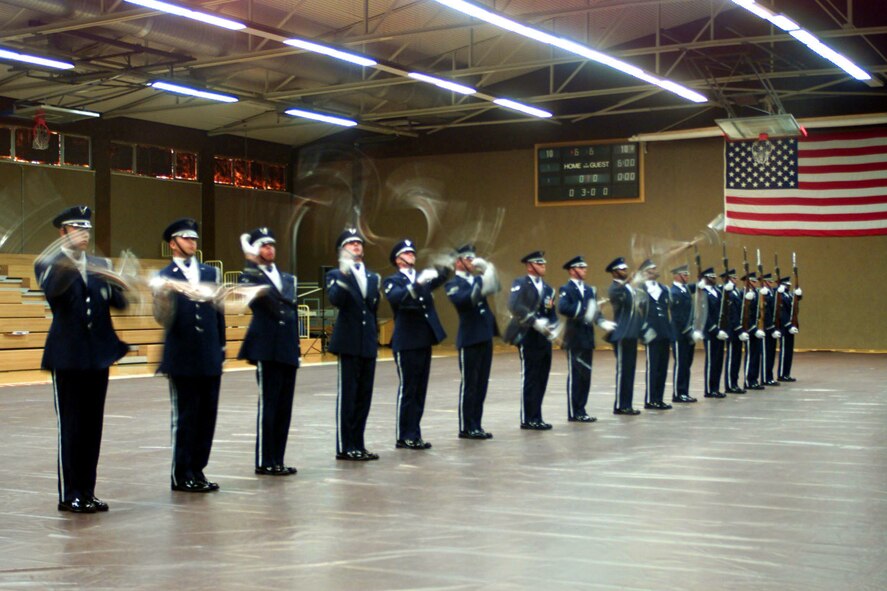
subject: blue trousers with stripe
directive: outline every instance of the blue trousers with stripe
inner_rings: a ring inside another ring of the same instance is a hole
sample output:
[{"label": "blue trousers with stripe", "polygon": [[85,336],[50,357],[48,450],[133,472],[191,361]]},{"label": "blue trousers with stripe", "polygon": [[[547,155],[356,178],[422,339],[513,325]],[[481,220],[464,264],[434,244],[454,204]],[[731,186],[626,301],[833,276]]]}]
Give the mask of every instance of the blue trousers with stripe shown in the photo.
[{"label": "blue trousers with stripe", "polygon": [[257,420],[257,432],[255,462],[256,467],[264,467],[283,466],[286,447],[290,425],[297,372],[297,366],[271,361],[258,361],[256,373],[259,388]]},{"label": "blue trousers with stripe", "polygon": [[482,429],[482,417],[491,369],[493,348],[491,340],[459,349],[459,363],[461,375],[459,398],[459,431],[464,432]]},{"label": "blue trousers with stripe", "polygon": [[173,460],[171,470],[171,477],[174,484],[203,477],[203,470],[209,461],[217,414],[221,376],[169,376],[172,415],[171,420]]}]

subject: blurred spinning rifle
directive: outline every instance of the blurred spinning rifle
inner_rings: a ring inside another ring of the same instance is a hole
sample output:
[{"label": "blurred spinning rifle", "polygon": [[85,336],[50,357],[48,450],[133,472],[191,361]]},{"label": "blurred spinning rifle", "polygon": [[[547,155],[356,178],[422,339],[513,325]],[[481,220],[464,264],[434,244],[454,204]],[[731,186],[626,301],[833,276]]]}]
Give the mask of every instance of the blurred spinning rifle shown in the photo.
[{"label": "blurred spinning rifle", "polygon": [[[781,311],[782,299],[781,295],[778,291],[774,293],[774,326],[776,331],[781,331],[782,328],[780,319],[781,317]],[[778,260],[778,254],[774,252],[774,269],[777,287],[781,284],[781,275]]]},{"label": "blurred spinning rifle", "polygon": [[[752,301],[743,296],[743,303],[741,319],[741,327],[743,332],[747,332],[751,327],[750,315],[751,311],[751,303]],[[748,259],[747,247],[743,247],[743,269],[745,274],[744,289],[745,289],[744,296],[749,293],[753,288],[749,277],[750,267]]]},{"label": "blurred spinning rifle", "polygon": [[[797,330],[799,327],[798,321],[799,303],[799,299],[797,295],[793,295],[792,300],[791,323]],[[798,276],[798,270],[796,253],[792,252],[792,260],[794,283],[795,290],[800,288]]]},{"label": "blurred spinning rifle", "polygon": [[[718,329],[726,332],[728,328],[729,318],[729,310],[730,306],[729,293],[726,289],[722,289],[721,294],[722,295],[720,312],[718,324]],[[724,267],[725,278],[728,282],[730,277],[726,275],[729,273],[729,264],[727,254],[727,249],[726,240],[722,244],[722,259]]]},{"label": "blurred spinning rifle", "polygon": [[[766,324],[765,320],[766,296],[759,290],[757,322],[757,329],[764,330]],[[758,279],[763,288],[763,268],[760,249],[756,249]]]}]

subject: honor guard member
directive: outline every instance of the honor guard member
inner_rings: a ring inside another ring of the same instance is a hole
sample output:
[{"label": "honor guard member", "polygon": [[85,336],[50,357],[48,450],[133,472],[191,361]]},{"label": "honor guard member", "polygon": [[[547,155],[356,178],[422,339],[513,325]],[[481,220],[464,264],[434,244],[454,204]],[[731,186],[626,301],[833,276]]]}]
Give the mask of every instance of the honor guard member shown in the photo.
[{"label": "honor guard member", "polygon": [[765,386],[761,385],[761,365],[763,350],[764,331],[758,328],[757,324],[759,305],[758,279],[756,273],[752,272],[741,278],[747,286],[743,292],[743,319],[742,324],[745,329],[745,337],[741,337],[745,344],[744,369],[745,378],[744,385],[745,390],[763,390]]},{"label": "honor guard member", "polygon": [[724,365],[724,344],[729,335],[721,329],[719,324],[723,299],[721,291],[717,289],[716,282],[717,277],[713,268],[709,267],[703,271],[698,287],[704,290],[707,301],[707,314],[702,332],[705,345],[704,396],[708,398],[725,398],[726,394],[719,391],[720,381]]},{"label": "honor guard member", "polygon": [[456,343],[459,353],[459,364],[461,375],[459,395],[459,438],[484,440],[493,438],[492,433],[485,431],[482,426],[483,409],[489,382],[493,349],[493,337],[500,334],[486,297],[499,291],[499,286],[494,265],[476,255],[474,245],[468,244],[456,249],[455,275],[445,286],[446,294],[455,307],[459,317],[459,326]]},{"label": "honor guard member", "polygon": [[301,353],[299,338],[297,304],[297,282],[293,275],[280,271],[276,265],[276,239],[268,227],[261,227],[241,236],[241,245],[247,261],[239,283],[258,286],[266,286],[266,290],[252,300],[249,305],[252,312],[252,317],[237,358],[247,360],[256,367],[258,389],[257,433],[255,459],[255,473],[260,475],[283,476],[295,474],[298,469],[285,465],[284,458],[291,419],[294,392]]},{"label": "honor guard member", "polygon": [[689,395],[690,377],[695,350],[696,338],[702,339],[701,333],[694,336],[695,307],[693,299],[697,289],[696,285],[688,284],[689,274],[689,269],[686,264],[670,270],[673,276],[673,284],[670,288],[671,304],[671,321],[674,338],[672,344],[673,366],[673,386],[672,403],[692,403],[698,400]]},{"label": "honor guard member", "polygon": [[779,382],[774,379],[774,371],[777,341],[781,338],[781,332],[777,327],[777,320],[775,316],[775,297],[777,285],[772,279],[772,274],[768,273],[762,276],[762,287],[760,291],[764,300],[764,326],[765,336],[764,340],[763,363],[761,377],[764,386],[780,386]]},{"label": "honor guard member", "polygon": [[[155,294],[155,316],[165,329],[163,356],[158,372],[168,376],[172,411],[172,446],[171,486],[174,491],[202,493],[219,490],[218,484],[208,481],[203,471],[209,461],[216,420],[220,385],[225,349],[225,322],[223,313],[204,297],[188,297],[180,290],[160,287]],[[195,256],[197,250],[198,224],[194,219],[184,218],[173,222],[163,231],[163,239],[167,242],[172,253],[172,262],[159,272],[159,280],[182,282],[196,291],[205,292],[221,284],[218,269],[200,263]]]},{"label": "honor guard member", "polygon": [[672,405],[663,401],[669,358],[669,351],[674,339],[671,321],[671,308],[670,291],[662,284],[657,281],[659,274],[656,264],[648,259],[642,263],[639,269],[645,278],[641,288],[647,298],[644,307],[644,320],[641,330],[641,336],[646,352],[646,378],[645,409],[662,410],[672,409]]},{"label": "honor guard member", "polygon": [[356,229],[346,229],[336,240],[339,268],[331,270],[324,276],[329,301],[339,310],[327,349],[338,356],[338,386],[336,410],[337,435],[336,446],[336,459],[348,461],[367,461],[380,459],[378,455],[365,449],[364,434],[372,399],[378,344],[377,311],[380,299],[380,276],[368,270],[364,262],[364,240]]},{"label": "honor guard member", "polygon": [[725,331],[729,335],[726,344],[726,357],[724,370],[725,382],[725,393],[744,394],[745,390],[739,386],[739,376],[742,359],[743,346],[742,314],[743,298],[736,286],[736,269],[730,269],[719,276],[723,279],[722,292],[725,299],[724,305],[729,305],[727,319],[727,327]]},{"label": "honor guard member", "polygon": [[520,259],[527,269],[527,275],[514,280],[509,297],[508,308],[512,316],[504,338],[506,342],[518,347],[521,363],[522,391],[520,420],[522,429],[547,430],[553,427],[542,419],[542,404],[549,376],[552,358],[552,340],[557,337],[558,330],[553,288],[542,280],[547,269],[543,251],[535,251]]},{"label": "honor guard member", "polygon": [[617,325],[616,329],[607,335],[606,340],[613,345],[616,361],[616,369],[614,415],[637,415],[641,412],[632,407],[634,382],[636,366],[637,346],[644,317],[640,304],[641,295],[630,285],[628,267],[623,257],[617,257],[606,267],[606,271],[612,275],[613,280],[607,292],[613,309],[614,320]]},{"label": "honor guard member", "polygon": [[783,382],[796,382],[795,378],[791,376],[795,336],[800,331],[795,323],[796,314],[793,308],[803,295],[801,288],[792,289],[790,277],[782,277],[777,292],[777,296],[782,298],[780,309],[780,324],[781,328],[780,349],[778,371],[778,381]]},{"label": "honor guard member", "polygon": [[449,274],[448,270],[442,267],[425,269],[417,274],[415,270],[416,252],[413,241],[406,239],[397,243],[391,251],[389,260],[399,271],[383,280],[383,289],[394,315],[394,330],[392,338],[392,346],[400,380],[398,392],[397,407],[396,447],[417,450],[431,449],[431,444],[422,439],[420,424],[424,409],[431,363],[432,346],[441,342],[446,336],[435,309],[432,291],[445,283]]},{"label": "honor guard member", "polygon": [[58,510],[79,513],[92,513],[109,510],[107,503],[95,497],[96,474],[102,435],[104,405],[108,384],[109,366],[126,354],[128,346],[119,340],[111,323],[110,308],[124,309],[127,303],[119,287],[108,282],[95,270],[111,268],[109,260],[87,255],[91,224],[91,210],[86,206],[76,206],[65,210],[53,219],[53,224],[59,231],[61,247],[60,252],[51,247],[35,261],[35,274],[50,306],[53,316],[44,348],[41,367],[52,372],[53,392],[58,425]]},{"label": "honor guard member", "polygon": [[568,367],[567,386],[567,399],[568,421],[589,423],[597,420],[585,411],[590,388],[593,363],[593,351],[595,347],[594,324],[609,332],[617,326],[603,317],[597,304],[596,287],[587,285],[584,281],[587,271],[587,264],[582,256],[575,256],[562,266],[569,274],[570,280],[560,288],[557,306],[557,311],[566,319],[562,346],[566,350]]}]

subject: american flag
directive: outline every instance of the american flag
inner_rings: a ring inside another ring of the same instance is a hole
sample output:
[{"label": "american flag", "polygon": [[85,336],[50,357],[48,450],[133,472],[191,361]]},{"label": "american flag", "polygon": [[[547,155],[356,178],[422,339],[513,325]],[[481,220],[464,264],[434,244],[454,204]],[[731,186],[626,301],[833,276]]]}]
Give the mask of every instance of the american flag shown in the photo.
[{"label": "american flag", "polygon": [[846,133],[823,133],[795,139],[770,139],[773,149],[765,163],[758,164],[752,156],[754,141],[725,142],[725,205],[726,231],[735,233],[765,235],[808,236],[842,236],[887,235],[887,128]]}]

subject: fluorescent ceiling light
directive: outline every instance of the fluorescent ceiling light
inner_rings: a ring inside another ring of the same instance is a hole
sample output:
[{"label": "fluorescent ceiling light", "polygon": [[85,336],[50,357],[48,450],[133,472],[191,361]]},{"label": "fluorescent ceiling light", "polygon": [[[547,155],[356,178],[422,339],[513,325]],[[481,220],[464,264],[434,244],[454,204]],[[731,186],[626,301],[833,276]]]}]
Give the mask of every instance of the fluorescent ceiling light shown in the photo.
[{"label": "fluorescent ceiling light", "polygon": [[296,117],[306,118],[319,121],[347,127],[358,126],[358,122],[351,120],[334,116],[311,112],[300,109],[293,108],[283,111],[288,115]]},{"label": "fluorescent ceiling light", "polygon": [[730,0],[735,4],[747,10],[787,32],[814,52],[830,61],[854,78],[861,81],[867,81],[872,79],[870,75],[850,60],[823,43],[808,31],[801,29],[799,25],[784,15],[780,14],[775,14],[751,0]]},{"label": "fluorescent ceiling light", "polygon": [[73,63],[64,62],[32,55],[20,53],[5,49],[0,48],[0,59],[4,59],[18,61],[38,65],[60,69],[71,69],[75,67]]},{"label": "fluorescent ceiling light", "polygon": [[362,66],[375,66],[377,62],[369,58],[354,54],[349,53],[330,47],[299,39],[289,39],[282,41],[286,44],[313,52],[325,55]]},{"label": "fluorescent ceiling light", "polygon": [[46,111],[62,113],[79,116],[96,118],[101,116],[101,113],[86,110],[46,105],[40,104],[39,108]]},{"label": "fluorescent ceiling light", "polygon": [[183,7],[157,0],[123,0],[126,2],[175,15],[184,17],[231,30],[238,30],[246,28],[245,24],[232,20],[205,13],[199,12]]},{"label": "fluorescent ceiling light", "polygon": [[509,19],[463,0],[434,0],[439,3],[467,15],[504,29],[549,45],[554,46],[579,56],[608,66],[674,93],[682,97],[697,103],[707,102],[709,100],[699,93],[671,81],[661,79],[645,72],[640,68],[571,40],[556,36],[541,30],[530,27]]},{"label": "fluorescent ceiling light", "polygon": [[548,118],[552,116],[552,113],[508,99],[498,98],[493,100],[494,103],[503,107],[518,111],[541,118]]},{"label": "fluorescent ceiling light", "polygon": [[415,72],[410,72],[408,76],[415,79],[458,93],[466,95],[471,95],[477,93],[476,89],[463,85],[442,79]]},{"label": "fluorescent ceiling light", "polygon": [[231,103],[238,102],[238,98],[234,96],[217,93],[188,87],[161,81],[156,81],[149,84],[152,87],[161,90],[178,94],[197,97],[222,102]]}]

